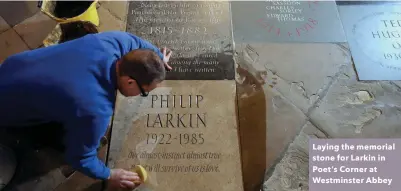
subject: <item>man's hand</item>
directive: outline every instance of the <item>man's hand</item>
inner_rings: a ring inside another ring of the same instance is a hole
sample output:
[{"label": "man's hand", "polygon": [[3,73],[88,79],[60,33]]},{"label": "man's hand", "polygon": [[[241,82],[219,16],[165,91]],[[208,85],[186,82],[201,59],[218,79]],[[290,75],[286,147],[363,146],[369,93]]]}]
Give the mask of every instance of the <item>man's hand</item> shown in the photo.
[{"label": "man's hand", "polygon": [[140,178],[137,173],[132,172],[121,169],[111,169],[110,176],[110,177],[108,180],[108,187],[115,189],[121,189],[119,188],[128,189],[133,189],[139,186],[140,182],[141,182]]},{"label": "man's hand", "polygon": [[[172,52],[173,51],[169,50],[165,47],[161,49],[161,50],[163,54],[163,58],[164,56],[163,60],[165,64],[165,66],[168,71],[172,70],[172,67],[169,65],[168,64],[169,60],[171,56]],[[168,50],[168,54],[167,51],[167,49]]]}]

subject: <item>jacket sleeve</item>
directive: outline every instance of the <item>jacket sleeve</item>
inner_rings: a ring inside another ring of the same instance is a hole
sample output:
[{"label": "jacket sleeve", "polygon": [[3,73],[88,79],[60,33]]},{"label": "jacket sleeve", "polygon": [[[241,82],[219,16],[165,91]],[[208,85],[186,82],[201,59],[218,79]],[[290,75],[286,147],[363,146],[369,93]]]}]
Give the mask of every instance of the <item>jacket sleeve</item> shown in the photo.
[{"label": "jacket sleeve", "polygon": [[150,49],[157,53],[162,60],[163,60],[163,55],[159,49],[148,41],[141,38],[130,33],[126,33],[132,40],[133,41],[131,45],[131,50],[138,49]]},{"label": "jacket sleeve", "polygon": [[111,52],[118,56],[116,57],[121,57],[131,51],[137,49],[148,49],[153,50],[163,61],[163,55],[159,49],[148,41],[130,33],[121,31],[109,31],[98,34],[98,38],[102,40],[101,41],[103,45],[107,50],[109,52]]},{"label": "jacket sleeve", "polygon": [[84,174],[88,176],[96,179],[100,179],[104,180],[108,178],[110,174],[110,170],[97,156],[97,150],[101,138],[106,132],[110,117],[100,116],[86,116],[82,117],[78,117],[67,122],[66,127],[66,134],[64,142],[66,147],[65,158],[67,162],[74,168]]}]

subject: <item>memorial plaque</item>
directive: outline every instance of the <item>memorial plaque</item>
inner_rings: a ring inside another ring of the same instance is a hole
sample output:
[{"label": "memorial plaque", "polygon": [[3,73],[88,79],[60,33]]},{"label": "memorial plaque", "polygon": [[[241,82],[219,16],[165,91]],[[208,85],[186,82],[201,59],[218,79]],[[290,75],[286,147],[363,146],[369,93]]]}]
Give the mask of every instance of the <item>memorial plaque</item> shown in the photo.
[{"label": "memorial plaque", "polygon": [[242,191],[243,189],[238,136],[237,131],[235,105],[236,104],[235,93],[236,84],[234,80],[204,81],[191,80],[185,81],[170,80],[163,82],[161,87],[156,89],[146,98],[138,97],[121,99],[117,102],[115,118],[114,117],[109,163],[110,168],[120,168],[129,169],[135,165],[140,164],[149,172],[149,181],[141,186],[156,191],[183,191],[187,190],[202,191],[210,190],[215,191]]},{"label": "memorial plaque", "polygon": [[358,76],[359,80],[401,80],[401,5],[348,5],[346,6],[339,6],[339,10],[347,37]]},{"label": "memorial plaque", "polygon": [[280,1],[233,1],[231,6],[233,23],[234,39],[237,43],[246,42],[244,43],[253,42],[345,42],[346,40],[342,25],[338,15],[337,4],[333,1],[303,1],[284,0]]},{"label": "memorial plaque", "polygon": [[127,24],[127,31],[137,35],[160,47],[165,46],[173,51],[173,55],[170,63],[174,69],[167,74],[167,80],[230,80],[234,79],[235,74],[234,70],[231,28],[231,21],[228,2],[196,1],[132,1],[129,5],[129,10]]},{"label": "memorial plaque", "polygon": [[149,178],[140,190],[171,191],[198,190],[239,191],[243,190],[239,141],[237,129],[236,110],[236,86],[234,69],[229,2],[191,1],[131,1],[129,7],[127,26],[128,31],[145,39],[159,47],[168,47],[174,52],[170,63],[174,69],[166,74],[168,79],[146,97],[124,98],[119,94],[114,118],[108,165],[112,168],[120,168],[129,169],[140,163],[149,173]]}]

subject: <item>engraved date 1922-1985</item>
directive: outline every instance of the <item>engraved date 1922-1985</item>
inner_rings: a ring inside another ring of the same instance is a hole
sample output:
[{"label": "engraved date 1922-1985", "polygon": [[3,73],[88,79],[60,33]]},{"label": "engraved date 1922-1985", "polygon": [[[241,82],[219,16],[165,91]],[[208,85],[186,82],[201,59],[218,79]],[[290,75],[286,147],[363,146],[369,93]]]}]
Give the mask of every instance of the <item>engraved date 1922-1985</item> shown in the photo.
[{"label": "engraved date 1922-1985", "polygon": [[203,144],[205,140],[202,133],[182,133],[175,136],[171,134],[167,134],[159,133],[160,134],[152,133],[148,133],[146,139],[146,143],[149,144],[173,144],[173,143],[178,141],[178,143],[182,145],[193,144]]},{"label": "engraved date 1922-1985", "polygon": [[207,28],[205,27],[182,27],[178,28],[170,27],[149,27],[148,31],[147,32],[143,32],[143,34],[146,34],[169,35],[174,33],[178,35],[181,34],[189,34],[202,35],[206,35],[207,33]]}]

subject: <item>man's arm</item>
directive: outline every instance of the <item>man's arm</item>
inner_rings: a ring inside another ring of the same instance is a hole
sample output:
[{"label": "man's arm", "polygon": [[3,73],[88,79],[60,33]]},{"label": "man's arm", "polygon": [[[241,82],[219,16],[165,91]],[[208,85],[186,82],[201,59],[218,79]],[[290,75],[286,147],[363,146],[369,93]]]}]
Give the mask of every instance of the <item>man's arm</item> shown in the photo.
[{"label": "man's arm", "polygon": [[119,50],[118,54],[120,58],[124,55],[133,50],[138,49],[148,49],[152,50],[159,55],[159,56],[163,61],[164,57],[160,50],[155,46],[148,41],[130,33],[121,31],[107,31],[109,32],[105,32],[98,34],[98,39],[99,37],[102,41],[103,45],[107,49],[111,51],[114,50]]},{"label": "man's arm", "polygon": [[161,49],[159,49],[148,41],[141,38],[137,36],[130,33],[125,33],[132,39],[133,43],[131,45],[131,50],[138,49],[150,49],[157,53],[162,60],[164,59],[164,57],[160,50]]},{"label": "man's arm", "polygon": [[84,174],[92,178],[106,180],[110,175],[110,170],[97,156],[97,149],[101,138],[106,132],[110,117],[104,116],[85,116],[83,117],[78,117],[74,119],[70,119],[66,124],[65,129],[67,130],[64,142],[66,147],[65,157],[67,162],[74,168]]}]

